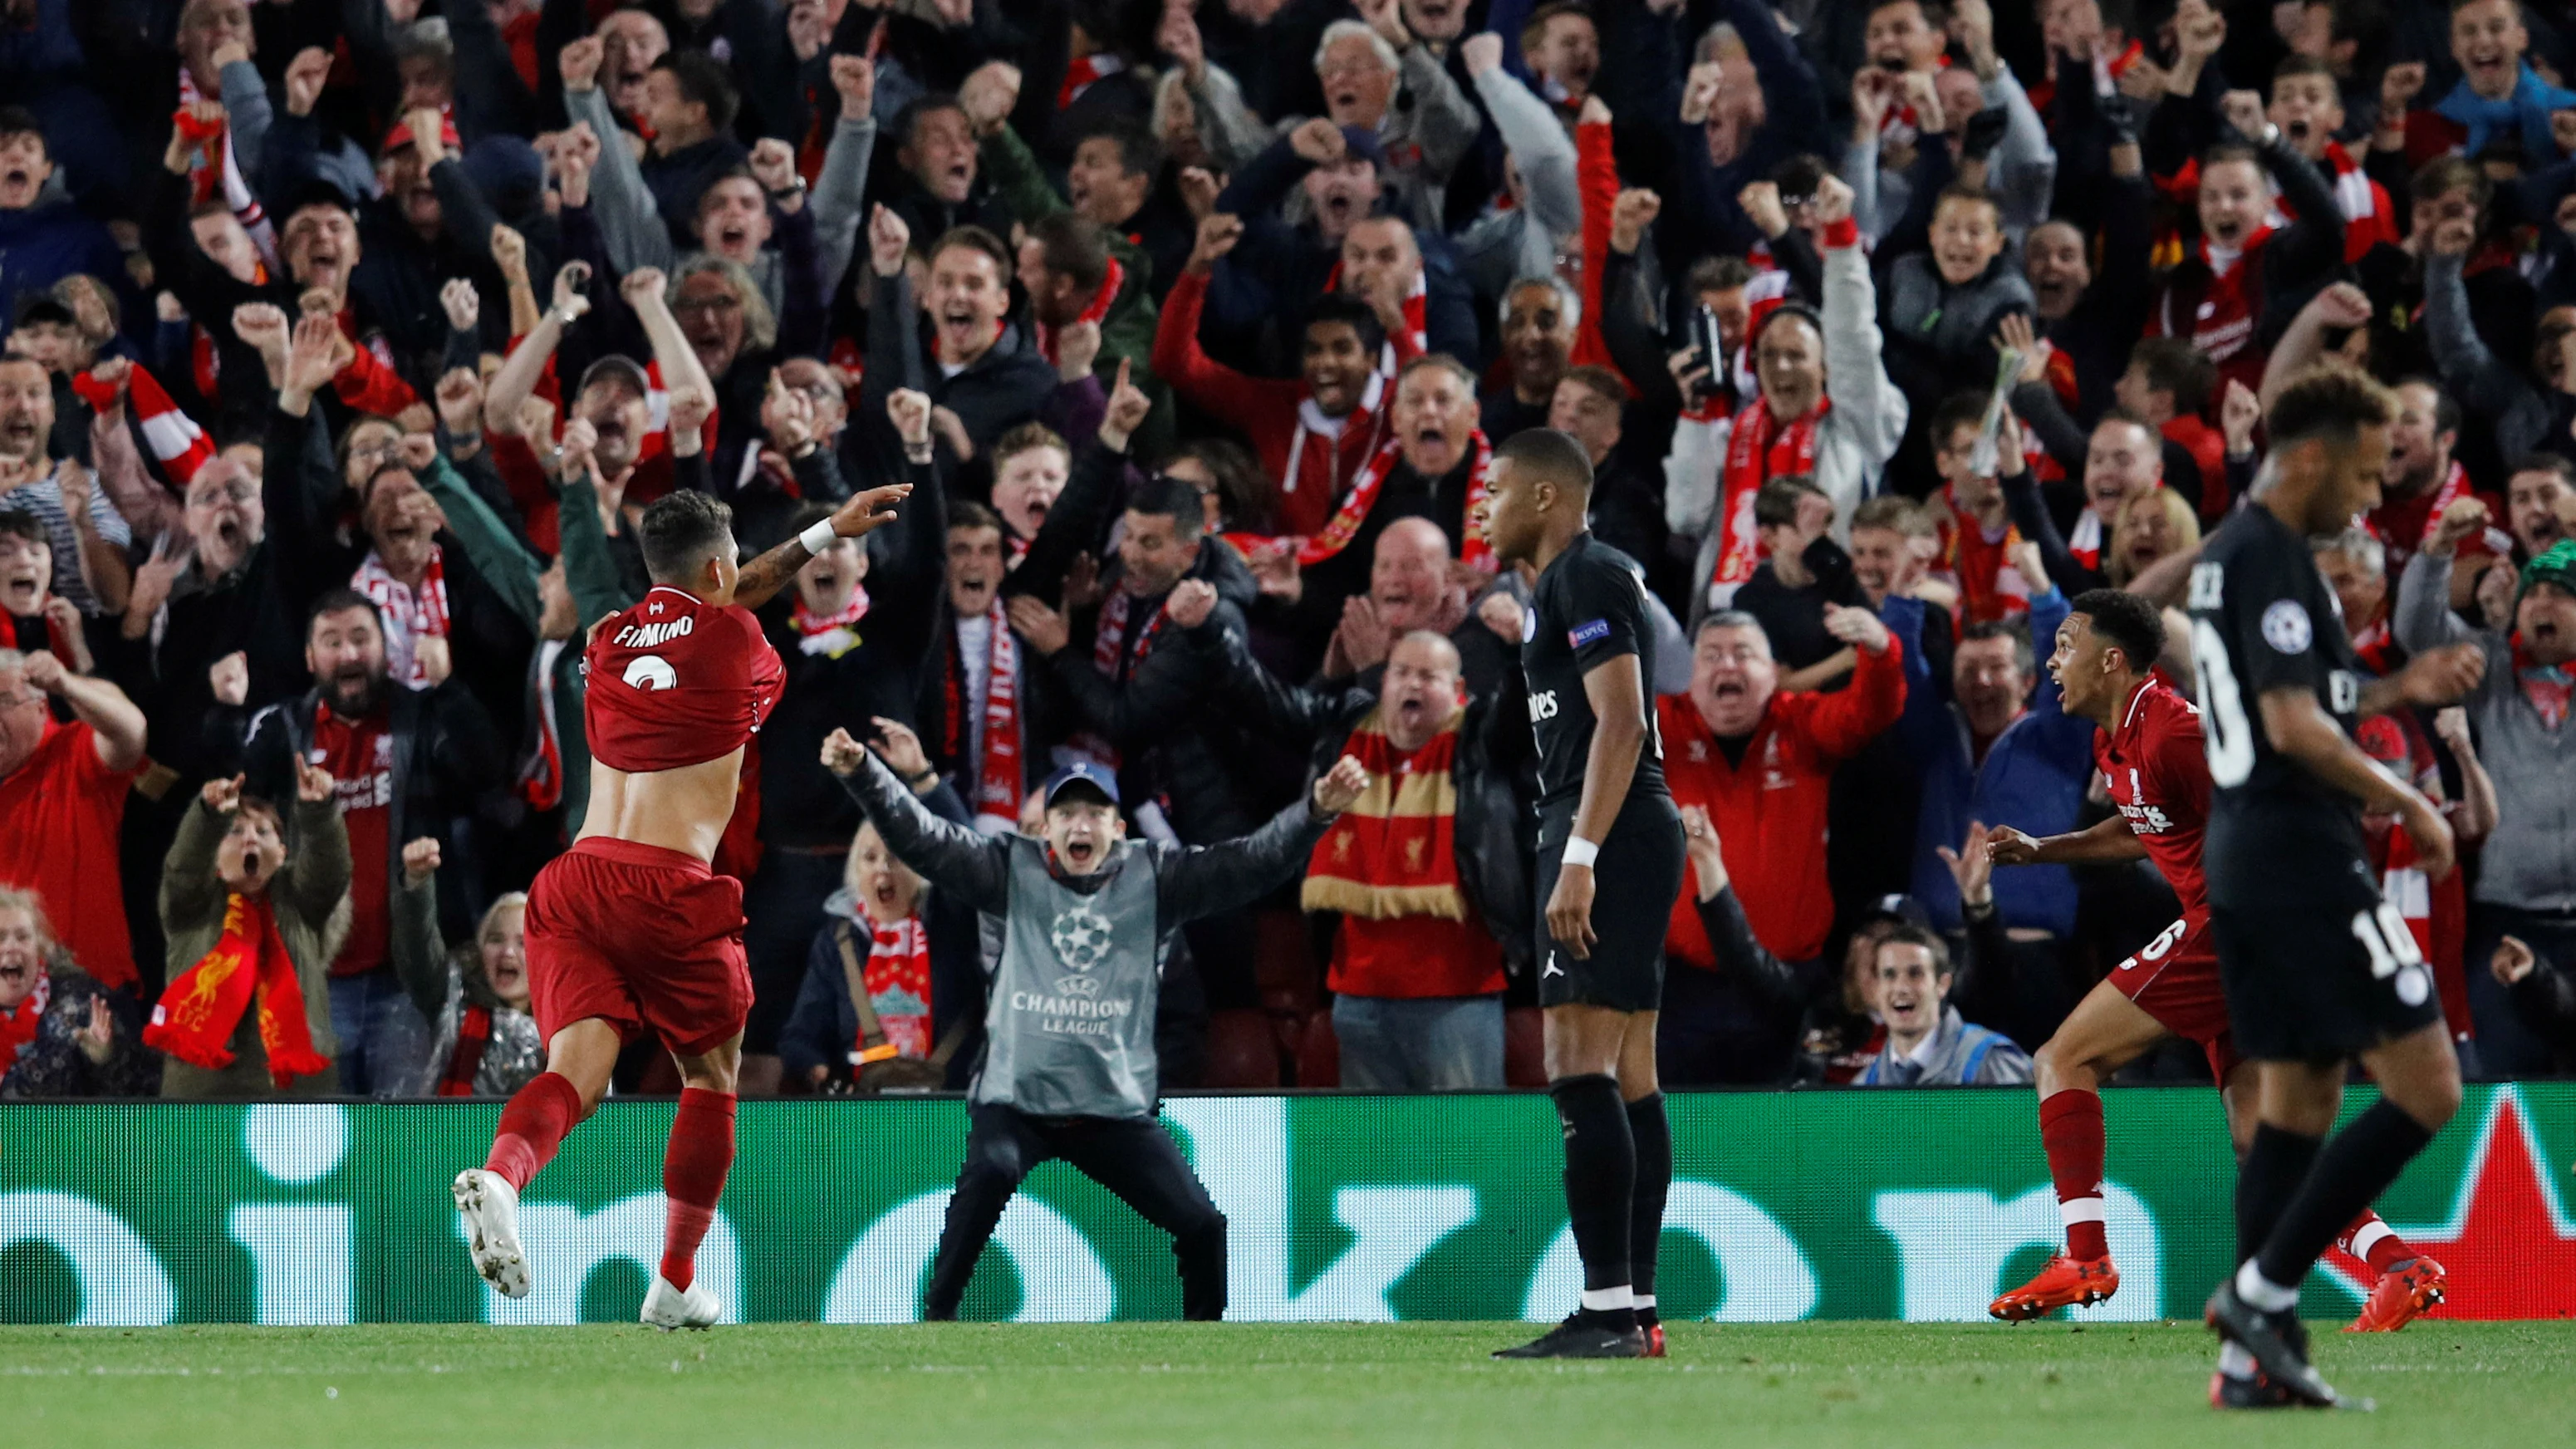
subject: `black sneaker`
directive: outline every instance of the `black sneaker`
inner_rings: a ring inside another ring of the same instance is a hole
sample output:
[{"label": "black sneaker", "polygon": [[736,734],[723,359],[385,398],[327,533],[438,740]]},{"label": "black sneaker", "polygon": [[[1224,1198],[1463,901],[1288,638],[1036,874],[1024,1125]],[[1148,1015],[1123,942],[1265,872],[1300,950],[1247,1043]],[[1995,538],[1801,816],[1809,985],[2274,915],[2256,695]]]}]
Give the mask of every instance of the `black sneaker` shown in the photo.
[{"label": "black sneaker", "polygon": [[2210,1388],[2210,1402],[2215,1409],[2264,1409],[2296,1407],[2299,1403],[2288,1391],[2259,1373],[2251,1378],[2236,1378],[2221,1372],[2214,1372]]},{"label": "black sneaker", "polygon": [[[2223,1280],[2206,1304],[2205,1321],[2224,1338],[2238,1344],[2254,1357],[2263,1374],[2298,1402],[2339,1408],[2346,1403],[2307,1361],[2305,1331],[2292,1310],[2278,1314],[2261,1311],[2238,1296],[2232,1276]],[[2366,1401],[2353,1406],[2368,1407]]]},{"label": "black sneaker", "polygon": [[1633,1325],[1615,1328],[1588,1321],[1579,1311],[1538,1339],[1521,1346],[1495,1351],[1492,1356],[1499,1359],[1600,1359],[1641,1358],[1647,1355],[1648,1345],[1644,1332]]}]

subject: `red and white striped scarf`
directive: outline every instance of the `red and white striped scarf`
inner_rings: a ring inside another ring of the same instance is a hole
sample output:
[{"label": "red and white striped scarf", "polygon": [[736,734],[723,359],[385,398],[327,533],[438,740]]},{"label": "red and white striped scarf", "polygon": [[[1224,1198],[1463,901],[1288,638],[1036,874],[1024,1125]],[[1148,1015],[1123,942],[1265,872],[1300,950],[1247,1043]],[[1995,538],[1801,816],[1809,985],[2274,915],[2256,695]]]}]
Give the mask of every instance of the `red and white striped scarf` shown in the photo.
[{"label": "red and white striped scarf", "polygon": [[2105,526],[2098,514],[2089,506],[2081,511],[2067,540],[2068,551],[2076,563],[2087,570],[2098,570],[2105,541]]},{"label": "red and white striped scarf", "polygon": [[[1384,481],[1401,458],[1401,440],[1391,438],[1378,449],[1356,477],[1336,512],[1320,533],[1295,541],[1299,566],[1307,568],[1337,555],[1352,542],[1373,507]],[[1467,524],[1459,555],[1463,560],[1489,571],[1496,567],[1490,549],[1473,525],[1487,498],[1493,449],[1481,428],[1470,433],[1471,462],[1464,516]]]},{"label": "red and white striped scarf", "polygon": [[1342,418],[1338,430],[1328,426],[1331,422],[1309,396],[1299,403],[1299,428],[1293,437],[1280,486],[1283,493],[1295,493],[1301,482],[1303,455],[1310,436],[1319,440],[1327,455],[1332,491],[1338,497],[1342,487],[1338,474],[1342,441],[1353,429],[1376,430],[1386,421],[1377,414],[1391,374],[1371,373],[1358,405]]},{"label": "red and white striped scarf", "polygon": [[998,598],[988,613],[987,684],[973,797],[970,802],[976,828],[988,834],[1004,834],[1017,827],[1025,777],[1021,717],[1017,696],[1018,674],[1017,644]]},{"label": "red and white striped scarf", "polygon": [[[1157,606],[1152,616],[1144,621],[1131,650],[1126,639],[1136,599],[1123,588],[1113,589],[1103,602],[1095,631],[1094,667],[1114,684],[1124,686],[1138,664],[1151,653],[1156,638],[1168,618],[1168,594]],[[1099,731],[1076,732],[1069,743],[1077,753],[1093,758],[1114,772],[1120,765],[1120,751]]]},{"label": "red and white striped scarf", "polygon": [[221,197],[251,238],[264,263],[273,268],[279,261],[275,231],[257,196],[243,175],[227,121],[202,127],[188,117],[185,108],[205,99],[185,63],[179,69],[179,90],[182,109],[174,123],[204,141],[191,164],[190,177],[193,204]]},{"label": "red and white striped scarf", "polygon": [[1124,60],[1113,54],[1096,52],[1072,60],[1069,64],[1056,101],[1057,110],[1068,108],[1097,81],[1127,69]]},{"label": "red and white striped scarf", "polygon": [[850,598],[837,610],[829,614],[812,614],[800,593],[791,611],[791,623],[798,633],[800,652],[805,655],[836,659],[860,644],[862,638],[855,627],[869,610],[870,599],[863,586],[854,586]]},{"label": "red and white striped scarf", "polygon": [[[2393,208],[2384,189],[2372,180],[2341,143],[2328,140],[2319,161],[2330,174],[2339,213],[2345,222],[2345,262],[2356,263],[2380,242],[2395,246],[2401,240],[2393,217]],[[2295,220],[2295,213],[2275,186],[2269,225],[2277,229]],[[2197,162],[2192,162],[2175,176],[2176,187],[2197,184]]]},{"label": "red and white striped scarf", "polygon": [[[1125,270],[1114,255],[1107,260],[1107,271],[1101,286],[1072,325],[1101,323],[1118,296],[1125,280]],[[1033,308],[1032,314],[1036,344],[1041,354],[1051,364],[1057,361],[1057,343],[1058,329],[1035,317]]]},{"label": "red and white striped scarf", "polygon": [[1735,415],[1722,468],[1718,520],[1724,536],[1710,584],[1713,602],[1722,588],[1730,598],[1733,589],[1751,577],[1760,552],[1753,505],[1761,486],[1774,477],[1812,476],[1821,421],[1831,412],[1831,398],[1825,398],[1809,411],[1783,427],[1767,404],[1757,401]]},{"label": "red and white striped scarf", "polygon": [[[198,424],[176,405],[154,376],[139,363],[129,363],[127,400],[132,414],[166,479],[183,491],[201,465],[213,457],[216,451]],[[116,402],[114,387],[97,379],[94,372],[83,372],[72,379],[73,388],[96,412],[104,412]]]},{"label": "red and white striped scarf", "polygon": [[351,579],[351,587],[376,603],[383,618],[389,675],[411,688],[424,689],[433,685],[420,663],[414,643],[421,637],[447,637],[450,632],[449,602],[444,578],[441,547],[433,545],[422,581],[417,587],[405,585],[386,569],[379,554],[371,549]]}]

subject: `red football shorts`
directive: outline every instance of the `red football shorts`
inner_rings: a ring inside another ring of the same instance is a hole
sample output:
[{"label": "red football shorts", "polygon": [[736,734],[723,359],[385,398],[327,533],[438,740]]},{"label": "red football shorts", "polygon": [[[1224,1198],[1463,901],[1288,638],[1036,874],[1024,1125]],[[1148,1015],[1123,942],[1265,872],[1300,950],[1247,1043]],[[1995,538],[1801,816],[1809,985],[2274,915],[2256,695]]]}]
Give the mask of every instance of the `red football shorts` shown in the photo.
[{"label": "red football shorts", "polygon": [[542,869],[531,887],[524,925],[534,1014],[546,1037],[585,1017],[607,1020],[627,1041],[649,1031],[678,1055],[698,1056],[741,1033],[754,996],[741,936],[744,923],[741,882],[684,853],[613,838],[589,836]]},{"label": "red football shorts", "polygon": [[2118,990],[2172,1033],[2203,1047],[2216,1080],[2221,1086],[2240,1059],[2233,1046],[2227,1006],[2208,920],[2177,920],[2139,952],[2121,962],[2109,979]]}]

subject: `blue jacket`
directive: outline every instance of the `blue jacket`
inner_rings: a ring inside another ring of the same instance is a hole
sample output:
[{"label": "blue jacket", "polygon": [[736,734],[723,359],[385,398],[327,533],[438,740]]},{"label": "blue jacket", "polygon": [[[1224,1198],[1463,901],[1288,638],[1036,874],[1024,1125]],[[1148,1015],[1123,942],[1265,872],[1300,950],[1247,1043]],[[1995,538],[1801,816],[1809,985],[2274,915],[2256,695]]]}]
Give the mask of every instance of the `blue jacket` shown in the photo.
[{"label": "blue jacket", "polygon": [[[1890,619],[1906,642],[1907,700],[1895,732],[1923,772],[1911,889],[1939,929],[1956,933],[1962,926],[1956,883],[1935,848],[1959,849],[1971,821],[2012,826],[2036,837],[2072,830],[2091,774],[2093,723],[2064,714],[2057,685],[2042,678],[2027,712],[1992,742],[1982,763],[1976,762],[1966,722],[1935,690],[1919,648],[1920,613],[1916,613],[1910,630]],[[1992,883],[2005,925],[2041,929],[2065,938],[2074,928],[2078,900],[2073,877],[2065,866],[2037,866],[1997,872]],[[2032,600],[2028,621],[2034,643],[2048,641],[2071,611],[2066,596],[2054,587]]]},{"label": "blue jacket", "polygon": [[87,273],[121,293],[130,291],[122,253],[104,225],[80,211],[70,199],[40,200],[35,205],[21,210],[0,210],[0,317],[14,318],[21,297],[46,290],[66,276]]}]

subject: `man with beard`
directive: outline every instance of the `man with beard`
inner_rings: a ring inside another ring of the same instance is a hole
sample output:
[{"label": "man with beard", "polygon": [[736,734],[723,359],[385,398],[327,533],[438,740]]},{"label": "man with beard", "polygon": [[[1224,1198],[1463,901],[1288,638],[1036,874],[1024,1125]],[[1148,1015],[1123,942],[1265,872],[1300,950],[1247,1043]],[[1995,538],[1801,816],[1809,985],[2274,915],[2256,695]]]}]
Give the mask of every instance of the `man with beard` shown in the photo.
[{"label": "man with beard", "polygon": [[2153,198],[2125,97],[2115,96],[2101,103],[2128,129],[2113,137],[2109,171],[2098,190],[2104,262],[2097,273],[2091,262],[2091,235],[2076,221],[2057,217],[2032,228],[2022,243],[2022,267],[2032,290],[2037,326],[2048,345],[2067,360],[2079,416],[2090,416],[2110,403],[2115,381],[2127,365],[2131,349],[2143,330],[2148,306],[2153,233],[2149,213]]},{"label": "man with beard", "polygon": [[[608,97],[598,84],[606,47],[597,36],[566,45],[559,58],[567,114],[573,121],[586,122],[605,144],[600,164],[604,175],[617,178],[617,190],[602,189],[602,199],[621,198],[631,211],[631,235],[658,221],[672,246],[687,246],[702,193],[720,177],[744,165],[749,157],[731,130],[741,97],[725,64],[699,51],[668,52],[654,59],[644,79],[642,120],[650,140],[646,157],[640,161],[625,147]],[[644,258],[611,256],[621,272],[650,263]]]},{"label": "man with beard", "polygon": [[[137,979],[118,874],[118,837],[126,796],[143,767],[147,721],[115,684],[71,673],[53,652],[0,649],[0,884],[32,889],[80,966],[113,988]],[[58,725],[50,709],[57,698],[69,709],[73,722]]]},{"label": "man with beard", "polygon": [[[1867,610],[1826,605],[1824,627],[1834,640],[1853,649],[1857,662],[1848,687],[1831,694],[1783,690],[1767,634],[1752,615],[1730,610],[1713,613],[1698,628],[1689,693],[1661,696],[1656,705],[1666,743],[1666,771],[1676,805],[1706,810],[1752,935],[1799,979],[1820,986],[1824,952],[1835,923],[1826,849],[1829,789],[1837,767],[1894,724],[1907,702],[1906,650],[1891,630]],[[1775,1082],[1787,1076],[1801,1002],[1778,999],[1757,981],[1720,967],[1694,891],[1671,903],[1664,950],[1680,970],[1668,970],[1658,1033],[1659,1068],[1684,1085]]]},{"label": "man with beard", "polygon": [[1008,321],[1013,258],[997,236],[969,225],[940,236],[927,247],[927,289],[916,308],[905,259],[911,233],[901,215],[880,204],[871,217],[868,241],[873,282],[869,315],[885,324],[869,326],[867,366],[857,415],[866,426],[898,386],[910,386],[929,395],[954,426],[937,426],[942,469],[955,486],[975,487],[986,467],[961,476],[983,444],[1037,415],[1058,395],[1059,375],[1018,327]]},{"label": "man with beard", "polygon": [[[2441,526],[2452,505],[2465,498],[2478,497],[2486,514],[2493,514],[2495,505],[2473,491],[2464,467],[2452,456],[2460,437],[2461,409],[2449,395],[2429,380],[2414,377],[2396,385],[2397,414],[2389,430],[2390,453],[2381,473],[2380,502],[2363,517],[2366,526],[2387,548],[2387,573],[2402,577],[2407,564]],[[2457,552],[2481,557],[2491,551],[2483,527],[2457,539]]]},{"label": "man with beard", "polygon": [[2525,560],[2536,558],[2563,539],[2576,536],[2576,466],[2556,454],[2536,454],[2515,461],[2508,476],[2506,502],[2509,532]]},{"label": "man with beard", "polygon": [[1489,438],[1506,439],[1527,427],[1549,426],[1555,391],[1570,367],[1573,342],[1581,320],[1581,300],[1565,282],[1551,275],[1517,279],[1504,295],[1500,309],[1500,338],[1509,373],[1508,384],[1489,393],[1481,402],[1481,428]]},{"label": "man with beard", "polygon": [[1320,300],[1303,319],[1302,375],[1294,380],[1251,377],[1209,357],[1200,346],[1199,323],[1212,272],[1246,234],[1243,221],[1220,211],[1203,220],[1189,266],[1168,297],[1158,325],[1153,368],[1183,399],[1233,423],[1251,440],[1267,475],[1278,482],[1278,526],[1289,535],[1305,535],[1323,529],[1350,485],[1387,437],[1377,357],[1385,339],[1376,313],[1342,298]]},{"label": "man with beard", "polygon": [[1330,519],[1313,536],[1258,552],[1253,564],[1265,594],[1280,599],[1292,611],[1290,628],[1311,649],[1342,621],[1345,601],[1367,591],[1377,537],[1398,519],[1425,518],[1447,539],[1463,540],[1456,551],[1467,563],[1488,565],[1491,557],[1481,538],[1469,535],[1469,523],[1483,501],[1492,451],[1485,434],[1477,429],[1472,374],[1454,358],[1437,353],[1408,363],[1396,382],[1391,435],[1366,462]]},{"label": "man with beard", "polygon": [[32,514],[43,523],[54,555],[55,589],[88,616],[122,608],[131,582],[131,570],[124,554],[132,539],[129,528],[87,470],[71,459],[55,459],[50,452],[55,419],[54,391],[46,367],[30,358],[0,353],[0,509]]},{"label": "man with beard", "polygon": [[332,778],[350,841],[352,918],[349,935],[330,964],[330,999],[344,1091],[363,1096],[413,1063],[377,1059],[416,1046],[418,1015],[391,967],[393,888],[403,875],[402,846],[421,837],[445,838],[453,821],[472,814],[484,792],[502,782],[502,747],[488,715],[472,695],[453,681],[422,691],[396,683],[391,678],[379,606],[363,594],[343,587],[325,593],[312,605],[306,628],[306,661],[315,686],[303,696],[263,708],[251,720],[242,754],[251,792],[270,799],[283,797],[301,761],[318,765]]}]

